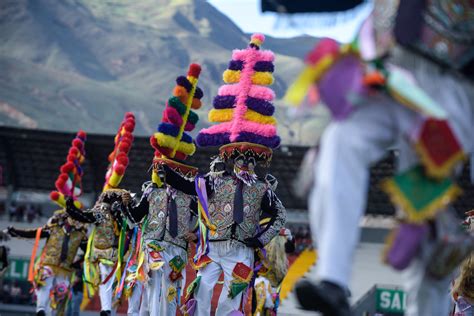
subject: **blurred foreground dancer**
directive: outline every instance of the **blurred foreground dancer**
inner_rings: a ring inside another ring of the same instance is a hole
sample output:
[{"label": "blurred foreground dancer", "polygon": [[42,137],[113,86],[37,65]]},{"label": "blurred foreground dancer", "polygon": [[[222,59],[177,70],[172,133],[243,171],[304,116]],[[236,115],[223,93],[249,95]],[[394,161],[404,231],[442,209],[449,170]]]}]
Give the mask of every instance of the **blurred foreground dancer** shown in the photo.
[{"label": "blurred foreground dancer", "polygon": [[[181,162],[195,153],[195,148],[192,137],[187,133],[193,130],[198,120],[198,116],[191,109],[198,110],[201,106],[202,90],[196,86],[201,69],[198,64],[190,64],[187,77],[181,76],[177,78],[173,95],[168,101],[164,111],[162,121],[158,127],[158,132],[151,136],[150,143],[155,150],[153,162],[152,181],[144,184],[141,200],[135,205],[129,205],[126,209],[128,215],[134,223],[141,223],[142,243],[135,276],[138,281],[144,284],[144,291],[140,310],[140,314],[175,316],[185,284],[188,244],[189,236],[194,237],[191,231],[191,225],[197,210],[196,198],[180,191],[179,187],[175,188],[168,185],[161,169],[162,165],[166,165],[183,177],[192,181],[197,174],[198,169]],[[129,305],[140,305],[140,299],[129,301]]]},{"label": "blurred foreground dancer", "polygon": [[103,191],[93,207],[87,211],[77,207],[68,199],[66,209],[69,215],[79,221],[95,225],[90,235],[84,260],[84,280],[87,292],[85,294],[87,299],[91,299],[95,294],[98,286],[101,305],[101,316],[111,315],[114,299],[114,282],[119,286],[125,281],[121,278],[123,270],[122,263],[125,252],[125,237],[128,232],[126,218],[121,212],[124,201],[124,196],[128,196],[128,192],[118,187],[128,165],[128,154],[133,141],[133,132],[135,125],[135,120],[132,113],[127,113],[122,121],[114,140],[115,146],[108,158],[110,164],[106,175],[106,179]]},{"label": "blurred foreground dancer", "polygon": [[[194,183],[185,180],[170,168],[166,166],[166,183],[186,193],[198,196],[199,222],[199,237],[194,264],[198,271],[198,275],[187,290],[185,313],[193,315],[194,308],[197,315],[204,316],[210,315],[212,293],[222,271],[224,275],[224,284],[216,312],[217,315],[241,314],[245,294],[253,275],[254,249],[264,247],[279,231],[286,219],[285,209],[265,179],[258,178],[255,172],[257,164],[268,165],[272,156],[272,148],[278,147],[280,139],[276,134],[276,121],[273,116],[274,108],[271,102],[274,97],[273,91],[265,85],[273,83],[273,52],[259,49],[264,40],[263,35],[254,34],[247,49],[234,50],[229,67],[224,73],[224,81],[228,84],[221,87],[213,103],[214,107],[209,114],[211,121],[220,123],[206,129],[201,130],[196,139],[198,146],[220,146],[219,155],[211,164],[211,172],[204,177],[197,177]],[[270,213],[271,220],[264,230],[259,231],[259,223],[263,211]]]},{"label": "blurred foreground dancer", "polygon": [[[12,237],[29,238],[35,239],[34,247],[32,251],[28,279],[33,285],[37,297],[36,308],[37,315],[51,315],[52,311],[57,315],[64,315],[65,309],[70,288],[70,280],[74,271],[73,261],[79,248],[86,249],[87,229],[85,225],[71,218],[63,209],[55,212],[45,225],[37,229],[17,229],[13,227],[8,227],[8,232]],[[81,195],[82,191],[81,181],[83,174],[81,166],[85,158],[84,144],[86,136],[81,130],[73,141],[67,157],[67,161],[60,169],[61,173],[56,182],[56,190],[50,194],[52,200],[65,209],[65,196],[69,196],[72,202],[79,206],[80,202],[76,198]],[[41,238],[46,238],[46,242],[36,263],[37,249]]]},{"label": "blurred foreground dancer", "polygon": [[[315,167],[314,187],[310,199],[310,215],[312,228],[318,248],[317,283],[302,280],[296,288],[298,298],[304,309],[316,310],[331,316],[350,315],[349,303],[346,295],[349,284],[353,254],[360,235],[359,221],[365,210],[370,166],[385,155],[389,147],[399,149],[398,175],[383,182],[383,187],[399,209],[400,225],[394,232],[385,254],[385,261],[398,270],[404,270],[405,285],[408,296],[406,315],[448,315],[449,297],[447,290],[453,270],[472,249],[472,240],[460,232],[449,205],[461,191],[452,180],[465,157],[473,151],[474,120],[473,87],[464,75],[472,76],[474,32],[473,2],[449,1],[401,1],[398,8],[393,1],[375,1],[374,13],[363,25],[355,41],[347,45],[340,45],[329,39],[322,40],[307,59],[308,67],[287,93],[286,100],[295,102],[302,99],[301,91],[305,91],[313,81],[317,83],[321,99],[332,113],[333,121],[326,129],[322,137]],[[386,46],[393,43],[391,34],[395,35],[397,44]]]}]

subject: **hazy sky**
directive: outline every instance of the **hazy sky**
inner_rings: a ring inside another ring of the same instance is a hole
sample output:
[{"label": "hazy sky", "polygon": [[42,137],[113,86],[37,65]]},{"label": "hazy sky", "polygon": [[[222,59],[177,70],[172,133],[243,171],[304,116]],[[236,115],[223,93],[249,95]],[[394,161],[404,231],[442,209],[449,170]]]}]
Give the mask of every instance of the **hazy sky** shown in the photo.
[{"label": "hazy sky", "polygon": [[348,13],[344,14],[338,16],[338,23],[334,23],[334,15],[324,14],[303,14],[290,18],[283,17],[279,15],[271,13],[261,13],[260,4],[260,0],[207,0],[214,6],[229,17],[245,32],[259,32],[276,37],[291,37],[306,34],[318,37],[328,36],[342,42],[347,42],[352,40],[356,31],[363,20],[368,14],[372,7],[372,1],[369,1],[364,5]]}]

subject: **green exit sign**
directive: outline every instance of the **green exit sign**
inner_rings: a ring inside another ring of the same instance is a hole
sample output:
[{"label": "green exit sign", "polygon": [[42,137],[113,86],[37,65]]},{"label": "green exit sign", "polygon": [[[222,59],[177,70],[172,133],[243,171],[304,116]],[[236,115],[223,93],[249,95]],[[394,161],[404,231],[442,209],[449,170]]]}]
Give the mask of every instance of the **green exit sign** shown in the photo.
[{"label": "green exit sign", "polygon": [[404,291],[397,289],[392,289],[376,288],[376,311],[379,312],[394,313],[398,313],[403,314],[405,310],[406,306],[406,294]]},{"label": "green exit sign", "polygon": [[28,276],[29,259],[15,258],[9,258],[9,266],[6,273],[5,278],[8,279],[26,280]]}]

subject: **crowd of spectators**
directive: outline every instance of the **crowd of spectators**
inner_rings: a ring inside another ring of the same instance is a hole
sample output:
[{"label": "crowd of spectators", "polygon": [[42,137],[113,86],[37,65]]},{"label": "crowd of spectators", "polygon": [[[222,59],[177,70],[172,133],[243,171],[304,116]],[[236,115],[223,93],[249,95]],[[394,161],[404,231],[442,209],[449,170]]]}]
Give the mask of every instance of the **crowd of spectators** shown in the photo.
[{"label": "crowd of spectators", "polygon": [[291,224],[287,226],[291,231],[295,239],[295,252],[298,254],[302,252],[304,250],[313,247],[310,229],[309,225],[299,224]]},{"label": "crowd of spectators", "polygon": [[[41,205],[34,205],[29,203],[27,204],[17,204],[16,202],[12,202],[8,208],[8,218],[10,222],[14,221],[19,222],[25,222],[31,223],[35,221],[35,220],[39,220],[43,217],[43,213]],[[5,214],[5,205],[2,203],[0,203],[0,216]]]},{"label": "crowd of spectators", "polygon": [[32,296],[29,292],[31,285],[26,281],[18,281],[2,280],[3,285],[0,290],[0,302],[6,304],[26,304],[30,305],[33,304],[32,300]]}]

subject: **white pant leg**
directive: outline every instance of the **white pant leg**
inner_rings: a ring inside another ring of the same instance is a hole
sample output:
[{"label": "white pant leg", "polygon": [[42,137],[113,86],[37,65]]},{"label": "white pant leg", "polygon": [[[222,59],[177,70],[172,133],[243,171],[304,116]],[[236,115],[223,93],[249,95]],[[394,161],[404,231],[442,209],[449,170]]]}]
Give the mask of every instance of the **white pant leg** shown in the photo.
[{"label": "white pant leg", "polygon": [[140,306],[140,310],[139,315],[142,316],[148,316],[150,315],[149,310],[149,299],[148,301],[149,293],[149,287],[146,285],[148,284],[143,284],[142,297]]},{"label": "white pant leg", "polygon": [[46,313],[49,314],[50,308],[50,292],[53,287],[54,283],[54,276],[49,276],[51,277],[47,277],[44,281],[44,285],[36,289],[35,291],[37,298],[36,308],[36,312],[38,312],[42,310]]},{"label": "white pant leg", "polygon": [[195,294],[195,298],[197,301],[196,316],[209,316],[211,311],[211,301],[213,293],[214,288],[222,271],[220,265],[215,262],[211,262],[201,269],[198,272],[197,276],[201,276],[200,284],[198,289]]},{"label": "white pant leg", "polygon": [[172,287],[176,290],[177,294],[182,293],[182,288],[185,283],[185,275],[186,273],[185,268],[182,272],[183,278],[180,279],[174,282],[172,282],[169,276],[172,270],[169,264],[170,260],[177,256],[181,257],[187,263],[187,252],[183,249],[177,246],[164,242],[164,250],[162,251],[162,255],[165,262],[164,266],[162,267],[163,271],[162,286],[163,289],[161,299],[161,309],[162,315],[171,316],[175,316],[180,301],[180,297],[176,296],[172,301],[168,301],[168,290]]},{"label": "white pant leg", "polygon": [[128,299],[128,306],[127,315],[134,316],[139,316],[141,296],[142,298],[143,287],[142,283],[137,281],[135,284],[131,294],[129,298]]},{"label": "white pant leg", "polygon": [[359,221],[365,209],[368,184],[369,180],[369,168],[372,163],[382,158],[388,148],[398,140],[402,122],[404,127],[412,126],[416,118],[414,113],[396,104],[386,97],[380,95],[361,106],[345,121],[331,123],[324,132],[315,171],[315,184],[310,199],[310,220],[314,239],[317,243],[319,258],[317,266],[317,274],[319,278],[347,287],[350,279],[351,267],[353,253],[359,238]]},{"label": "white pant leg", "polygon": [[103,284],[102,283],[105,279],[109,276],[113,269],[113,267],[102,263],[99,263],[100,274],[101,278],[101,283],[99,289],[99,294],[101,305],[101,310],[106,311],[112,311],[113,289],[114,277],[110,277],[107,283]]},{"label": "white pant leg", "polygon": [[152,271],[150,279],[148,283],[148,296],[149,316],[159,316],[161,311],[160,312],[161,306],[161,299],[163,270],[162,268],[158,270]]},{"label": "white pant leg", "polygon": [[218,306],[216,311],[216,315],[229,315],[232,311],[240,309],[243,294],[246,292],[244,291],[232,299],[228,296],[229,294],[230,284],[233,279],[232,273],[235,266],[239,262],[253,268],[253,249],[247,247],[240,244],[235,245],[237,246],[233,246],[227,254],[221,258],[221,266],[223,270],[224,274],[224,285],[221,294],[220,294]]}]

